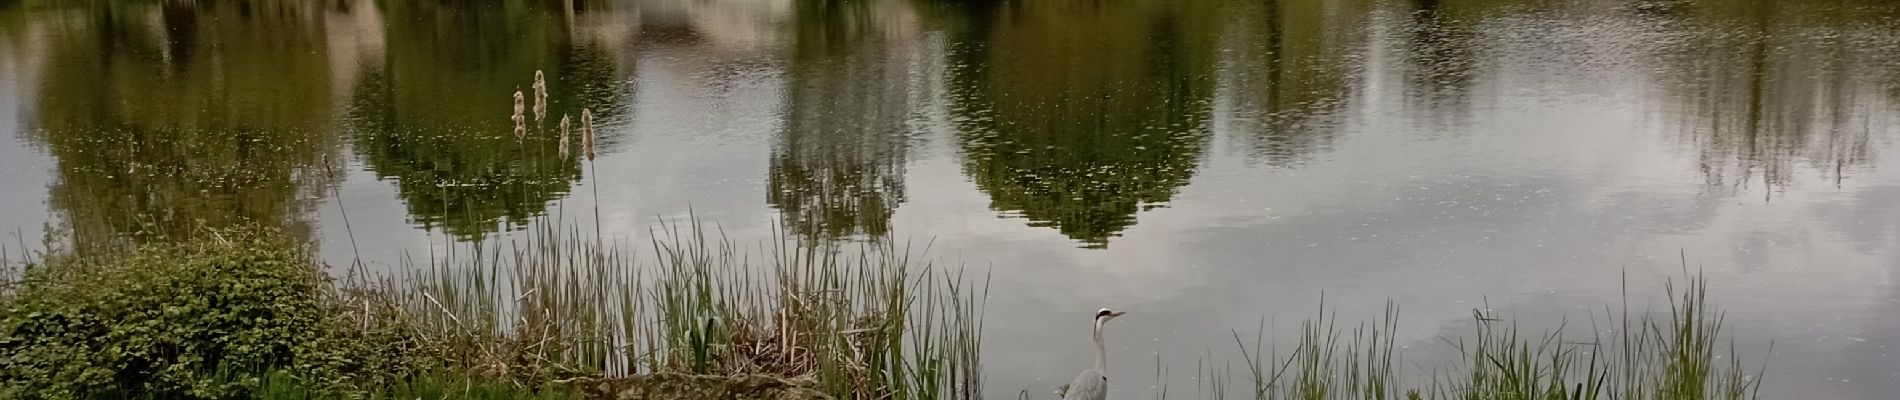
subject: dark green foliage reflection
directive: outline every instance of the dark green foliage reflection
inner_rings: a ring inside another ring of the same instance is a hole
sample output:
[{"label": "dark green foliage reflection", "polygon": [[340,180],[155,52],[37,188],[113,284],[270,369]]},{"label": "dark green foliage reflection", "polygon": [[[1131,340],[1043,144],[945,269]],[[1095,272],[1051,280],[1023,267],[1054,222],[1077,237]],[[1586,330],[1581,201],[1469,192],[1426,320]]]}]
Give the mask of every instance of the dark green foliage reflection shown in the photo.
[{"label": "dark green foliage reflection", "polygon": [[[387,52],[383,63],[366,71],[350,100],[348,123],[353,148],[376,176],[394,183],[416,223],[467,238],[518,225],[547,210],[547,203],[565,194],[581,176],[579,152],[560,158],[558,121],[563,114],[573,116],[576,136],[581,108],[590,106],[599,118],[611,116],[618,103],[611,91],[583,90],[614,80],[615,68],[602,54],[575,43],[559,10],[530,3],[483,4],[454,7],[428,2],[393,2],[384,4],[386,19],[406,22],[387,25]],[[533,104],[533,76],[540,69],[547,77],[550,104],[546,120],[537,122],[530,111],[528,137],[518,140],[512,133],[512,93],[521,89]]]},{"label": "dark green foliage reflection", "polygon": [[1183,2],[1161,1],[1094,2],[1090,0],[1017,3],[974,18],[989,20],[970,32],[982,43],[953,50],[950,81],[956,86],[952,108],[960,125],[959,140],[967,158],[964,170],[991,199],[993,209],[1019,213],[1034,225],[1052,227],[1087,246],[1100,247],[1135,223],[1136,212],[1169,201],[1176,189],[1188,183],[1210,138],[1208,123],[1214,84],[1218,6]]}]

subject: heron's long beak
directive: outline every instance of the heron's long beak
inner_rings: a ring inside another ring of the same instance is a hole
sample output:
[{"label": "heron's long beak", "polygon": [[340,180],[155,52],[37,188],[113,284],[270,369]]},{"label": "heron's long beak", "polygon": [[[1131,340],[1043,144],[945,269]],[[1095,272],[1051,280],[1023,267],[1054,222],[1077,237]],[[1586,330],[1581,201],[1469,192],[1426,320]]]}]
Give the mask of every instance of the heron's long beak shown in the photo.
[{"label": "heron's long beak", "polygon": [[1127,313],[1125,312],[1110,312],[1109,317],[1113,318],[1122,316],[1123,315]]}]

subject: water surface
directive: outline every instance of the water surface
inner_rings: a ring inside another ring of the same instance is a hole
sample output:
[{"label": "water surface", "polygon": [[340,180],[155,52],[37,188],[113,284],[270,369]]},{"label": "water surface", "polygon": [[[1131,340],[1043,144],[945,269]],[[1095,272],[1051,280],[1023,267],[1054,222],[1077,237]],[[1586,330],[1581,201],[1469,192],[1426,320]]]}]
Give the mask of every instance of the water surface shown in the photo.
[{"label": "water surface", "polygon": [[[307,238],[332,262],[380,265],[453,242],[503,238],[538,218],[591,226],[638,244],[659,220],[697,214],[742,240],[763,240],[776,229],[815,240],[910,239],[947,262],[993,270],[984,356],[992,396],[1048,392],[1089,363],[1088,318],[1101,306],[1130,310],[1110,333],[1117,398],[1148,398],[1158,352],[1174,395],[1192,390],[1194,361],[1231,348],[1230,328],[1249,334],[1264,317],[1284,337],[1324,299],[1347,320],[1373,319],[1388,298],[1403,306],[1400,343],[1419,365],[1443,358],[1440,339],[1466,331],[1473,308],[1488,308],[1534,327],[1582,321],[1629,295],[1634,308],[1660,304],[1663,279],[1705,270],[1737,345],[1755,363],[1775,343],[1765,394],[1775,398],[1887,398],[1900,391],[1900,299],[1894,291],[1900,240],[1900,5],[1876,1],[1023,1],[683,1],[464,2],[268,1],[181,3],[0,1],[0,178],[0,225],[30,244],[49,236],[72,248],[109,237],[161,241],[193,226],[265,221]],[[560,155],[553,119],[593,109],[602,133],[595,165]],[[517,140],[510,127],[511,92],[528,88],[537,69],[549,75],[550,116]]]}]

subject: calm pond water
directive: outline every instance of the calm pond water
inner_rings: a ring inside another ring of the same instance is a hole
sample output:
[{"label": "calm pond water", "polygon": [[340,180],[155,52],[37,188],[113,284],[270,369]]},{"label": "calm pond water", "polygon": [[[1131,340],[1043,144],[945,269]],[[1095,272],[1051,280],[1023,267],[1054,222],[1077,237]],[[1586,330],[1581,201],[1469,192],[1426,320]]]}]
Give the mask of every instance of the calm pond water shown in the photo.
[{"label": "calm pond water", "polygon": [[[1738,346],[1755,363],[1774,344],[1765,394],[1775,398],[1876,399],[1900,395],[1900,77],[1900,5],[1883,1],[1639,0],[1510,1],[1140,0],[963,1],[675,0],[482,3],[421,1],[81,2],[0,0],[0,138],[0,225],[30,244],[44,235],[159,235],[190,224],[277,221],[315,243],[329,260],[387,265],[402,254],[507,234],[541,215],[600,206],[602,230],[637,244],[658,220],[696,214],[743,241],[766,239],[775,228],[824,241],[887,235],[929,243],[943,262],[993,270],[984,357],[992,396],[1044,395],[1089,363],[1088,316],[1103,305],[1131,310],[1109,333],[1118,398],[1149,398],[1158,352],[1176,397],[1191,390],[1195,360],[1232,349],[1231,328],[1249,334],[1266,317],[1283,338],[1324,299],[1347,321],[1374,319],[1388,298],[1403,306],[1400,341],[1410,361],[1431,366],[1441,338],[1465,331],[1473,308],[1488,307],[1532,327],[1583,321],[1620,301],[1626,278],[1633,307],[1661,304],[1662,280],[1703,268]],[[593,108],[602,126],[597,175],[558,155],[547,121],[522,146],[511,136],[509,94],[528,87],[536,70],[547,71],[554,116]]]}]

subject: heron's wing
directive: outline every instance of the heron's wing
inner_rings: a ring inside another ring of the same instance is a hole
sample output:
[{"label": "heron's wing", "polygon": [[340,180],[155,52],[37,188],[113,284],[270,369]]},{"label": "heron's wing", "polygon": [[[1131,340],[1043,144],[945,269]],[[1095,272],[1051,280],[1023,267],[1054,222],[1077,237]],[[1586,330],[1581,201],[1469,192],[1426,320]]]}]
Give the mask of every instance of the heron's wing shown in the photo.
[{"label": "heron's wing", "polygon": [[1106,398],[1107,386],[1107,378],[1100,369],[1090,369],[1083,372],[1072,381],[1064,395],[1062,400],[1102,400]]}]

